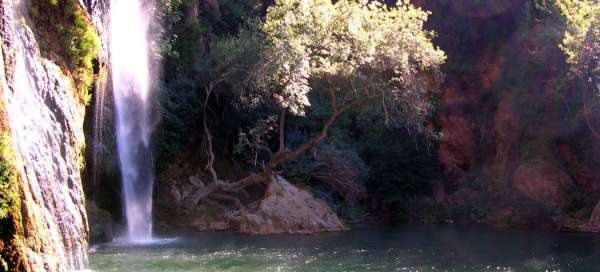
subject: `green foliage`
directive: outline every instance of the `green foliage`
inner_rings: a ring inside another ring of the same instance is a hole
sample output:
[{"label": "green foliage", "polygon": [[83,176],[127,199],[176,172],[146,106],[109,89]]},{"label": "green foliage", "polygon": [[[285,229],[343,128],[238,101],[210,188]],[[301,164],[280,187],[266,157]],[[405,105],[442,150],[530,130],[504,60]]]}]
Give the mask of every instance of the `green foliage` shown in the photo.
[{"label": "green foliage", "polygon": [[567,27],[560,47],[567,56],[567,61],[572,67],[573,71],[577,72],[578,67],[582,61],[582,57],[581,52],[583,51],[584,41],[587,35],[593,27],[598,28],[597,21],[600,14],[600,2],[593,0],[557,0],[556,3],[567,22]]},{"label": "green foliage", "polygon": [[252,0],[223,0],[218,2],[223,13],[223,20],[226,20],[228,25],[238,25],[244,21],[251,19],[257,16],[257,10],[260,1]]},{"label": "green foliage", "polygon": [[[387,111],[404,111],[410,115],[423,117],[431,111],[430,88],[423,83],[423,75],[438,75],[440,65],[445,59],[445,54],[431,43],[434,33],[423,29],[428,13],[405,2],[389,7],[377,2],[307,0],[279,0],[268,9],[264,23],[251,20],[255,10],[248,1],[219,1],[220,11],[237,18],[250,17],[249,23],[223,29],[223,23],[231,16],[223,16],[221,21],[213,21],[205,7],[201,7],[204,17],[196,21],[183,18],[188,2],[180,0],[164,0],[165,40],[163,53],[166,70],[160,85],[159,95],[162,119],[154,139],[157,167],[171,157],[201,145],[202,102],[206,97],[206,89],[213,89],[213,95],[209,100],[209,124],[221,156],[227,156],[237,140],[236,158],[242,158],[257,170],[277,141],[270,135],[274,130],[279,106],[294,114],[286,119],[286,148],[296,148],[320,131],[322,124],[333,112],[330,93],[334,92],[338,105],[366,98],[378,97],[377,106],[352,108],[349,115],[341,115],[328,134],[329,138],[296,160],[287,162],[282,167],[283,174],[295,183],[309,185],[315,193],[330,201],[345,218],[360,219],[365,213],[356,200],[348,205],[342,193],[332,189],[328,183],[320,181],[327,169],[339,171],[332,162],[343,162],[351,167],[341,169],[359,189],[366,184],[374,191],[402,195],[394,204],[431,192],[431,177],[439,172],[431,159],[436,155],[427,149],[430,139],[422,134],[416,137],[406,129],[394,128],[384,129],[381,112],[382,99]],[[413,127],[403,116],[393,123]],[[401,172],[416,165],[423,171]],[[321,173],[318,179],[315,174],[317,168]],[[399,191],[411,187],[406,193]]]},{"label": "green foliage", "polygon": [[[9,135],[3,134],[0,137],[0,220],[6,218],[14,209],[19,197],[17,188],[14,161],[12,150],[10,143]],[[0,234],[4,229],[0,227]]]},{"label": "green foliage", "polygon": [[[21,214],[21,201],[18,189],[16,168],[14,154],[11,145],[10,137],[7,132],[3,130],[0,134],[0,270],[5,271],[20,271],[25,264],[26,260],[25,252],[26,244],[23,238],[24,230],[23,230]],[[1,124],[2,128],[4,128],[5,124]]]},{"label": "green foliage", "polygon": [[258,153],[262,151],[269,150],[267,141],[269,140],[276,125],[276,117],[272,116],[267,116],[269,117],[257,121],[253,127],[249,127],[247,131],[241,130],[238,136],[238,141],[235,147],[235,153],[243,156],[244,155],[249,156],[246,161],[257,164]]},{"label": "green foliage", "polygon": [[[155,20],[163,23],[152,25],[152,32],[157,34],[156,38],[160,52],[160,57],[164,58],[166,76],[174,78],[172,75],[199,71],[198,62],[203,60],[203,56],[209,55],[212,49],[210,45],[213,39],[236,35],[256,13],[257,6],[255,1],[240,1],[236,0],[218,1],[217,6],[219,18],[213,18],[215,11],[211,9],[211,5],[205,5],[197,1],[181,0],[160,0]],[[199,9],[199,13],[196,17],[191,10]]]},{"label": "green foliage", "polygon": [[72,25],[66,27],[65,32],[65,41],[68,45],[71,63],[75,69],[75,75],[81,101],[87,105],[91,98],[90,90],[94,81],[94,73],[93,62],[98,56],[100,45],[100,41],[99,37],[91,23],[81,9],[77,6],[76,2],[72,2],[66,6],[71,6],[72,16],[73,20]]},{"label": "green foliage", "polygon": [[[254,1],[219,1],[219,9],[223,12],[222,20],[213,20],[207,5],[199,5],[199,16],[191,16],[189,12],[197,2],[185,0],[160,0],[155,19],[159,23],[151,25],[153,33],[158,33],[158,48],[163,65],[163,71],[158,86],[161,121],[153,137],[153,141],[156,166],[160,172],[169,158],[181,153],[191,144],[196,144],[200,139],[189,135],[201,135],[202,105],[205,95],[206,87],[213,83],[216,96],[211,101],[209,123],[217,141],[221,139],[226,142],[235,141],[230,135],[237,135],[239,129],[250,126],[239,120],[246,118],[254,119],[248,110],[240,112],[242,87],[247,81],[248,66],[258,61],[260,49],[259,42],[260,37],[248,24],[244,16],[252,17],[255,11]],[[235,10],[235,15],[229,10]]]},{"label": "green foliage", "polygon": [[579,60],[577,72],[579,73],[584,80],[596,85],[596,92],[600,92],[600,46],[597,45],[600,44],[600,17],[598,14],[592,23],[580,48]]},{"label": "green foliage", "polygon": [[[357,183],[361,186],[365,183],[368,177],[368,170],[367,166],[360,156],[355,148],[356,143],[347,143],[344,139],[346,131],[337,133],[324,142],[318,145],[314,150],[312,154],[305,154],[296,160],[287,162],[281,167],[286,178],[292,181],[297,182],[310,184],[312,179],[318,178],[321,175],[319,167],[329,166],[335,162],[339,165],[344,164],[348,167],[352,168],[352,173],[337,173],[347,178],[349,182]],[[305,135],[298,133],[292,133],[286,137],[291,146],[299,145],[307,140]],[[321,171],[331,172],[334,174],[343,169],[335,169],[335,167],[327,167]],[[327,183],[327,181],[319,181],[317,184]],[[336,188],[327,188],[331,191],[335,191]],[[328,161],[332,163],[326,164]]]},{"label": "green foliage", "polygon": [[183,13],[182,8],[184,4],[184,0],[161,0],[158,4],[158,10],[161,14],[158,15],[164,19],[166,24],[173,24],[177,23],[181,21],[183,17]]},{"label": "green foliage", "polygon": [[4,103],[0,103],[0,271],[22,271],[27,262],[26,249],[26,244],[23,236],[25,233],[21,213],[21,203],[15,157],[11,144],[10,133],[8,127],[8,120],[4,108]]},{"label": "green foliage", "polygon": [[[282,172],[288,180],[296,184],[305,184],[310,186],[316,195],[326,200],[340,216],[351,220],[360,219],[362,213],[353,213],[354,208],[361,210],[358,200],[348,201],[333,188],[329,188],[326,181],[316,179],[313,174],[315,168],[332,155],[338,160],[351,162],[358,175],[354,181],[360,186],[366,187],[367,193],[373,197],[372,201],[377,202],[379,214],[382,210],[391,211],[392,219],[400,221],[436,221],[432,218],[443,219],[443,210],[436,211],[436,215],[428,217],[425,213],[441,207],[434,205],[425,205],[423,198],[431,194],[433,181],[441,175],[441,169],[438,163],[435,142],[436,138],[429,134],[412,130],[402,125],[386,127],[380,117],[376,106],[356,108],[340,118],[332,128],[327,139],[296,160],[286,162],[282,166]],[[288,118],[286,142],[291,149],[298,146],[319,130],[323,120],[332,113],[326,95],[319,95],[325,86],[313,84],[315,91],[310,94],[311,107],[306,109],[306,117]],[[418,210],[407,211],[404,209],[410,205]]]},{"label": "green foliage", "polygon": [[[355,172],[353,182],[357,183],[361,186],[367,181],[368,175],[368,167],[358,153],[357,147],[363,139],[351,136],[356,135],[356,131],[350,128],[355,127],[350,116],[354,115],[354,111],[346,115],[342,116],[331,129],[328,137],[309,152],[304,154],[295,160],[286,162],[282,165],[282,171],[286,178],[297,183],[303,183],[315,185],[326,183],[322,181],[315,181],[315,168],[324,164],[330,164],[334,162],[339,165],[346,164],[352,168]],[[331,108],[325,94],[321,92],[326,86],[315,82],[313,85],[315,91],[310,94],[311,107],[306,109],[305,116],[295,116],[288,118],[286,138],[287,147],[292,149],[297,147],[308,140],[310,137],[319,131],[324,120],[331,115]],[[336,172],[336,169],[329,169],[325,172]],[[321,189],[332,191],[330,187]]]},{"label": "green foliage", "polygon": [[[516,27],[513,31],[516,37],[509,46],[517,47],[527,45],[533,48],[529,50],[518,50],[513,54],[513,58],[507,60],[505,66],[512,68],[503,70],[502,79],[496,84],[497,92],[501,92],[504,89],[518,89],[515,93],[515,101],[519,99],[523,94],[534,82],[539,81],[539,74],[547,72],[549,62],[554,61],[563,61],[557,44],[562,40],[562,33],[565,28],[564,20],[560,14],[558,8],[554,5],[553,0],[538,0],[534,1],[526,1],[519,15]],[[562,73],[563,67],[560,66],[556,68]],[[552,86],[557,89],[560,86]]]},{"label": "green foliage", "polygon": [[158,168],[166,161],[159,158],[169,158],[181,152],[193,139],[187,135],[202,135],[201,131],[202,103],[206,94],[206,88],[213,88],[215,101],[225,101],[228,103],[211,103],[209,114],[210,124],[220,124],[211,128],[216,136],[225,134],[223,138],[237,134],[240,129],[249,127],[239,119],[248,118],[253,119],[252,123],[261,117],[254,118],[250,109],[245,107],[242,113],[242,106],[251,104],[250,100],[257,100],[243,94],[243,86],[248,84],[250,68],[260,59],[260,37],[250,30],[244,29],[237,35],[214,38],[209,44],[210,51],[204,53],[196,65],[203,72],[191,78],[183,74],[178,75],[168,81],[161,81],[159,85],[159,94],[161,123],[154,136],[154,144]]},{"label": "green foliage", "polygon": [[[418,80],[417,74],[421,71],[435,70],[445,59],[444,52],[434,47],[431,41],[433,33],[422,29],[429,13],[404,2],[399,2],[396,7],[389,7],[376,1],[370,3],[345,0],[334,2],[327,0],[277,0],[274,6],[269,7],[263,28],[269,47],[267,51],[269,72],[264,74],[265,78],[262,82],[265,88],[274,87],[277,103],[282,107],[297,115],[303,115],[306,107],[311,106],[307,95],[311,91],[310,80],[319,77],[339,77],[346,78],[345,83],[353,82],[355,88],[340,88],[338,91],[353,92],[358,96],[365,96],[371,92],[387,94],[400,100],[404,99],[410,91],[415,91]],[[412,108],[418,113],[426,109],[420,105]]]},{"label": "green foliage", "polygon": [[199,102],[199,96],[195,83],[185,80],[178,81],[166,82],[162,81],[157,84],[157,88],[159,104],[159,112],[161,117],[161,121],[153,136],[153,149],[155,165],[159,172],[165,169],[170,159],[181,153],[190,142],[190,135],[200,134],[194,130],[197,126],[197,116],[200,116],[201,108]]},{"label": "green foliage", "polygon": [[59,63],[64,63],[72,73],[75,83],[78,97],[83,104],[87,105],[91,98],[90,92],[94,79],[94,61],[97,59],[100,47],[100,40],[98,35],[94,26],[77,0],[45,0],[43,1],[32,1],[28,2],[30,15],[37,29],[36,34],[39,38],[42,54],[49,52],[53,52],[55,54],[49,54],[49,58],[61,57]]},{"label": "green foliage", "polygon": [[209,45],[210,50],[206,56],[199,64],[200,69],[204,72],[202,76],[203,85],[216,84],[221,84],[225,90],[229,89],[242,99],[246,96],[243,90],[247,86],[251,85],[253,71],[252,70],[262,59],[261,55],[264,49],[262,36],[257,31],[251,28],[242,28],[238,34],[219,38],[214,38]]}]

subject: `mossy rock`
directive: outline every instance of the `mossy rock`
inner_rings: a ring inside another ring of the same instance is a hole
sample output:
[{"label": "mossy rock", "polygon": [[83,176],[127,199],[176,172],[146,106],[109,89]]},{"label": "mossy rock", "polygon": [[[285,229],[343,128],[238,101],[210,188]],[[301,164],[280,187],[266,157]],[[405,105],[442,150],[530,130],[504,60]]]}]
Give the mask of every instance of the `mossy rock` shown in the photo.
[{"label": "mossy rock", "polygon": [[77,0],[42,0],[38,1],[28,1],[28,11],[35,28],[35,34],[40,44],[41,51],[44,56],[54,61],[59,65],[71,72],[76,85],[80,102],[87,105],[91,99],[90,91],[95,78],[95,71],[94,66],[99,53],[100,43],[100,39],[95,27]]},{"label": "mossy rock", "polygon": [[0,271],[27,271],[27,262],[25,253],[24,230],[23,225],[21,199],[18,185],[19,179],[15,165],[15,159],[11,144],[10,131],[3,101],[1,93],[0,95]]}]

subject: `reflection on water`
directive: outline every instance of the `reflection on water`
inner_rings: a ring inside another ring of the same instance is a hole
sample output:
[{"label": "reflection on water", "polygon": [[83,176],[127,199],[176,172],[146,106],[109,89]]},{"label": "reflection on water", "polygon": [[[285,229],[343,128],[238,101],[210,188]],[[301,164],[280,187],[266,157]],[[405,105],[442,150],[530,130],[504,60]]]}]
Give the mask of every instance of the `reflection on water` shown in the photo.
[{"label": "reflection on water", "polygon": [[591,234],[567,233],[486,228],[482,226],[401,226],[392,228],[361,227],[349,232],[303,236],[278,235],[274,236],[255,236],[226,233],[193,233],[179,234],[179,238],[169,242],[143,246],[120,244],[107,244],[94,247],[90,256],[91,268],[95,271],[203,271],[260,272],[283,271],[309,272],[316,271],[332,272],[341,271],[378,271],[382,272],[399,271],[538,271],[589,272],[600,271],[600,236]]}]

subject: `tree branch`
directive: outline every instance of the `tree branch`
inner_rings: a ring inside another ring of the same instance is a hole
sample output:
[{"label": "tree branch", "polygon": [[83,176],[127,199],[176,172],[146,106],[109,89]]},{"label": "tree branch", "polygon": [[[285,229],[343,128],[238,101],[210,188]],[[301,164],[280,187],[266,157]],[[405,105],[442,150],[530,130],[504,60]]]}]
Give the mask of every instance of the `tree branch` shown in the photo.
[{"label": "tree branch", "polygon": [[332,110],[335,110],[337,107],[337,100],[335,92],[336,91],[332,89],[331,88],[329,92],[331,105]]},{"label": "tree branch", "polygon": [[206,87],[206,96],[203,105],[203,127],[205,135],[207,160],[206,169],[210,174],[212,183],[216,183],[218,177],[214,168],[214,164],[215,156],[213,148],[212,138],[212,134],[211,134],[208,126],[207,109],[208,103],[212,92],[215,85],[211,83],[207,89]]},{"label": "tree branch", "polygon": [[281,108],[281,112],[280,112],[278,129],[279,143],[279,148],[277,152],[275,153],[281,153],[285,152],[285,126],[286,110],[285,108]]},{"label": "tree branch", "polygon": [[299,147],[292,151],[288,151],[280,154],[278,153],[273,156],[267,164],[266,169],[267,171],[271,172],[280,164],[285,161],[297,159],[299,157],[305,152],[316,145],[320,142],[327,137],[330,128],[341,114],[358,105],[365,103],[370,100],[378,97],[377,95],[372,97],[367,97],[348,102],[341,106],[334,108],[332,113],[330,117],[324,122],[319,133],[315,135],[308,141],[300,145]]}]

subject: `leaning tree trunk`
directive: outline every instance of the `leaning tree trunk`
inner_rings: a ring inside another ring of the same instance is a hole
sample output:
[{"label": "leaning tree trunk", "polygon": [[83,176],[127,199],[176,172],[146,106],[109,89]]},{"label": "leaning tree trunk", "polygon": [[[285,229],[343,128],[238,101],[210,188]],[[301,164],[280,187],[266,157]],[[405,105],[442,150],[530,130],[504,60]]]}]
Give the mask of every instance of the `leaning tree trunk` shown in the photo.
[{"label": "leaning tree trunk", "polygon": [[244,178],[234,182],[227,182],[219,179],[214,167],[215,156],[213,146],[213,138],[208,125],[208,103],[213,89],[218,83],[208,85],[206,89],[206,96],[203,104],[204,110],[204,115],[202,120],[202,124],[205,136],[205,147],[207,160],[206,169],[209,173],[211,178],[208,185],[199,185],[191,203],[194,207],[203,203],[218,207],[222,209],[226,209],[226,205],[233,206],[233,209],[241,212],[245,212],[248,205],[253,204],[251,199],[246,205],[240,200],[240,196],[249,196],[245,189],[251,186],[260,185],[267,189],[275,177],[275,171],[282,163],[297,159],[303,154],[315,146],[327,137],[330,128],[341,114],[358,105],[376,97],[367,97],[344,103],[340,106],[336,105],[335,94],[332,95],[331,103],[332,113],[329,117],[323,124],[320,131],[304,143],[295,149],[289,151],[285,147],[285,127],[286,109],[282,108],[280,113],[278,129],[279,147],[278,151],[271,156],[269,160],[263,167],[262,172],[252,174]]}]

